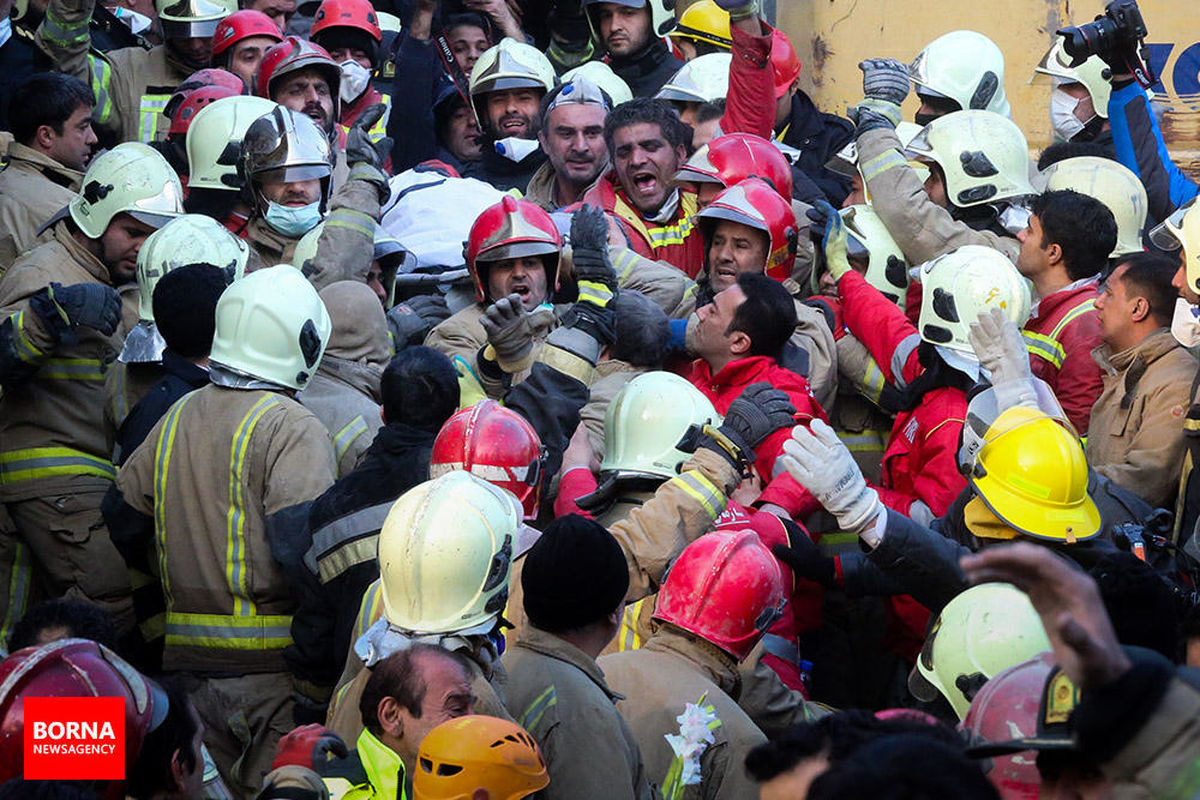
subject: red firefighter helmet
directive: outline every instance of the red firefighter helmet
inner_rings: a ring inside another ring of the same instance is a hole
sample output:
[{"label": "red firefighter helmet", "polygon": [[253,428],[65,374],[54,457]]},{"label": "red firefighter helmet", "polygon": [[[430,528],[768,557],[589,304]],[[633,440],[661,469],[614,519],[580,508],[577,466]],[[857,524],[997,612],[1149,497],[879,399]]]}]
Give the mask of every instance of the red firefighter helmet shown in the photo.
[{"label": "red firefighter helmet", "polygon": [[269,99],[281,80],[291,73],[310,68],[317,70],[327,82],[333,103],[332,119],[336,122],[340,117],[340,107],[339,90],[342,70],[323,47],[295,36],[287,36],[279,43],[268,49],[261,60],[255,79],[254,94]]},{"label": "red firefighter helmet", "polygon": [[178,85],[165,106],[163,112],[168,118],[173,118],[175,113],[186,99],[193,93],[202,89],[212,87],[221,87],[228,88],[234,94],[241,94],[245,92],[246,88],[241,78],[223,69],[215,68],[205,68],[192,73],[188,78]]},{"label": "red firefighter helmet", "polygon": [[776,146],[759,136],[745,133],[733,133],[716,138],[705,147],[700,148],[676,175],[676,179],[705,183],[718,183],[726,187],[732,186],[750,177],[757,177],[768,181],[785,200],[791,201],[793,186],[791,168],[786,158]]},{"label": "red firefighter helmet", "polygon": [[205,87],[191,92],[174,112],[168,132],[168,136],[185,136],[195,116],[203,107],[215,101],[226,97],[239,96],[243,92],[221,85],[214,85]]},{"label": "red firefighter helmet", "polygon": [[[1035,735],[1038,730],[1043,693],[1054,664],[1052,652],[1042,652],[1032,659],[1003,670],[986,683],[974,697],[959,728],[967,737],[968,747],[975,748]],[[1040,778],[1034,753],[1026,751],[992,756],[990,768],[986,770],[987,776],[1004,800],[1035,800],[1039,795]]]},{"label": "red firefighter helmet", "polygon": [[464,251],[464,256],[475,287],[476,301],[485,302],[488,298],[486,288],[487,278],[482,268],[492,262],[528,256],[542,256],[546,266],[547,286],[551,293],[558,288],[559,270],[559,257],[562,241],[556,225],[548,213],[533,203],[506,195],[499,202],[482,212],[472,226]]},{"label": "red firefighter helmet", "polygon": [[726,220],[743,224],[767,234],[769,242],[765,271],[768,276],[781,281],[791,277],[797,246],[798,228],[790,202],[784,200],[772,186],[759,178],[749,178],[721,192],[698,216],[707,256],[708,245],[718,220]]},{"label": "red firefighter helmet", "polygon": [[538,434],[524,417],[492,400],[483,400],[475,405],[457,412],[443,426],[433,444],[429,477],[434,480],[453,470],[464,470],[513,494],[523,506],[525,520],[535,519],[539,509],[541,485],[545,456]]},{"label": "red firefighter helmet", "polygon": [[740,661],[746,657],[781,613],[786,599],[785,581],[777,560],[755,534],[749,531],[713,532],[700,537],[685,548],[670,568],[658,596],[653,618],[693,633],[718,647]]},{"label": "red firefighter helmet", "polygon": [[213,35],[212,46],[213,57],[219,56],[239,41],[253,37],[268,37],[279,43],[282,39],[278,26],[263,12],[252,9],[245,9],[234,12],[219,22]]},{"label": "red firefighter helmet", "polygon": [[772,33],[772,46],[770,58],[775,78],[775,96],[777,100],[787,94],[792,84],[801,73],[802,63],[791,41],[785,33],[778,29],[774,29]]},{"label": "red firefighter helmet", "polygon": [[[125,757],[127,775],[133,769],[146,736],[166,719],[168,699],[159,686],[146,678],[108,648],[87,639],[62,639],[37,647],[29,647],[11,654],[0,663],[0,783],[22,776],[24,743],[24,699],[28,697],[122,697],[125,701]],[[106,796],[124,798],[120,781],[110,786]]]},{"label": "red firefighter helmet", "polygon": [[366,0],[323,0],[316,12],[309,37],[316,39],[323,31],[333,28],[343,28],[356,29],[367,34],[378,44],[382,42],[382,31],[374,7]]}]

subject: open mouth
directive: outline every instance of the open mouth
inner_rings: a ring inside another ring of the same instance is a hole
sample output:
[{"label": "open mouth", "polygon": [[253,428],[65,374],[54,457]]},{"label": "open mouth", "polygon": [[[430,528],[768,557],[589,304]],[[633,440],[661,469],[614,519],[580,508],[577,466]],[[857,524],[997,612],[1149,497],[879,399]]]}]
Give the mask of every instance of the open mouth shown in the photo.
[{"label": "open mouth", "polygon": [[633,185],[636,192],[645,197],[653,196],[657,192],[659,185],[658,179],[653,173],[647,172],[635,173],[632,177]]},{"label": "open mouth", "polygon": [[530,296],[531,292],[531,288],[524,284],[517,284],[509,287],[509,293],[519,295],[524,300]]},{"label": "open mouth", "polygon": [[523,132],[526,128],[526,123],[524,118],[508,118],[501,121],[501,130],[507,133],[514,134]]}]

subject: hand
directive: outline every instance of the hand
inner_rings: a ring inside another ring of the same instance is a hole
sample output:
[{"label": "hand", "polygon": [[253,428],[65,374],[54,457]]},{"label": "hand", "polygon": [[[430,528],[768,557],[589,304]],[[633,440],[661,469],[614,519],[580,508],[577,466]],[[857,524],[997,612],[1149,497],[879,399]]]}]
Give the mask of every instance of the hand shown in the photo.
[{"label": "hand", "polygon": [[464,0],[463,5],[470,10],[485,14],[492,19],[503,35],[521,41],[524,37],[517,15],[505,0]]},{"label": "hand", "polygon": [[899,107],[905,100],[910,90],[910,79],[908,67],[896,59],[881,58],[864,60],[858,65],[863,74],[863,83],[864,99],[882,101]]},{"label": "hand", "polygon": [[993,386],[1005,383],[1032,379],[1029,354],[1021,334],[1014,323],[996,306],[980,313],[976,322],[971,323],[968,334],[969,341],[982,367],[989,372]]},{"label": "hand", "polygon": [[535,329],[533,315],[524,309],[520,295],[514,293],[488,306],[479,321],[487,334],[489,344],[496,357],[496,361],[504,371],[512,373],[525,369],[535,341]]},{"label": "hand", "polygon": [[594,474],[599,474],[600,462],[592,448],[587,426],[581,423],[576,429],[563,453],[560,475],[573,468],[586,468]]},{"label": "hand", "polygon": [[771,548],[774,555],[791,569],[797,577],[813,581],[827,587],[833,587],[837,585],[835,559],[827,555],[805,534],[796,540],[789,539],[789,545],[777,544]]},{"label": "hand", "polygon": [[387,318],[397,353],[408,345],[420,344],[431,329],[441,322],[449,318],[450,312],[445,300],[441,295],[417,295],[404,302],[398,304],[387,312]]},{"label": "hand", "polygon": [[1060,556],[1044,547],[1028,543],[1018,543],[1010,545],[997,545],[961,559],[960,565],[972,583],[1003,582],[1012,584],[1028,595],[1044,626],[1057,662],[1079,689],[1096,689],[1115,681],[1131,668],[1131,663],[1121,647],[1101,599],[1097,585],[1090,577]]},{"label": "hand", "polygon": [[579,286],[579,300],[604,308],[610,303],[617,288],[617,280],[608,252],[609,221],[607,216],[600,208],[584,205],[572,215],[570,236],[574,269]]},{"label": "hand", "polygon": [[843,219],[836,209],[824,200],[818,200],[815,206],[807,211],[807,216],[814,224],[823,230],[823,249],[828,269],[835,282],[851,270],[847,255],[847,235]]},{"label": "hand", "polygon": [[784,455],[780,457],[784,467],[798,484],[806,489],[836,518],[841,529],[848,532],[859,533],[869,529],[884,509],[875,490],[868,486],[851,454],[830,426],[818,419],[814,419],[809,427],[797,426],[792,430],[792,438],[783,444]]},{"label": "hand", "polygon": [[50,284],[45,296],[47,302],[34,304],[33,309],[49,324],[64,323],[69,327],[81,326],[93,329],[107,337],[115,333],[121,322],[121,299],[117,291],[110,286],[98,283],[83,283],[66,286],[55,282]]},{"label": "hand", "polygon": [[301,766],[321,774],[323,765],[336,759],[347,758],[348,748],[342,739],[330,729],[320,724],[314,723],[295,728],[280,739],[271,769],[289,765]]},{"label": "hand", "polygon": [[363,111],[349,130],[345,152],[348,164],[352,167],[358,164],[367,164],[381,171],[392,150],[393,139],[385,137],[376,142],[371,139],[369,132],[388,110],[384,104],[376,104]]},{"label": "hand", "polygon": [[[754,450],[769,436],[777,430],[791,426],[795,423],[796,409],[785,392],[774,388],[767,382],[760,382],[749,385],[731,404],[718,431],[726,437],[740,452],[742,459],[749,463],[753,462],[755,457]],[[713,449],[711,444],[701,443]]]},{"label": "hand", "polygon": [[758,0],[714,0],[717,6],[726,11],[729,12],[731,21],[737,21],[752,16],[758,15],[760,9]]}]

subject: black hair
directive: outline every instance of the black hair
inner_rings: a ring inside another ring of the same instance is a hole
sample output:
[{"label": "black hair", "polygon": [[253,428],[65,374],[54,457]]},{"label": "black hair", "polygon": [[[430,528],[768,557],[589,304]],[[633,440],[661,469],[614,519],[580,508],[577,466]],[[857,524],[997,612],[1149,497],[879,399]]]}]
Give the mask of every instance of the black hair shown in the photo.
[{"label": "black hair", "polygon": [[43,634],[56,628],[64,629],[67,638],[83,638],[96,642],[116,651],[117,633],[112,618],[104,609],[87,601],[71,597],[63,597],[40,603],[31,607],[19,621],[14,625],[7,644],[9,652],[40,644],[39,640]]},{"label": "black hair", "polygon": [[236,193],[223,190],[200,187],[190,188],[183,203],[185,212],[191,214],[201,214],[209,217],[219,222],[223,222],[229,214],[231,207],[235,202],[240,201],[252,206],[252,202],[244,188]]},{"label": "black hair", "polygon": [[126,781],[125,791],[136,800],[148,800],[160,793],[170,793],[178,790],[172,771],[172,760],[177,756],[184,770],[191,772],[197,768],[196,755],[193,749],[193,741],[200,727],[198,715],[179,679],[169,677],[158,680],[169,702],[167,715],[159,726],[146,735],[136,762]]},{"label": "black hair", "polygon": [[1041,247],[1057,243],[1062,250],[1064,264],[1071,282],[1095,275],[1103,269],[1117,241],[1117,226],[1112,212],[1097,199],[1072,190],[1052,190],[1037,196],[1032,200],[1030,211],[1039,219],[1042,230]]},{"label": "black hair", "polygon": [[1049,167],[1066,159],[1087,156],[1104,158],[1116,161],[1115,152],[1112,146],[1092,141],[1065,141],[1052,144],[1043,150],[1038,159],[1037,165],[1038,171],[1044,171]]},{"label": "black hair", "polygon": [[918,406],[926,394],[936,389],[945,387],[958,388],[966,394],[970,392],[975,385],[975,380],[947,363],[932,343],[921,341],[917,348],[919,362],[923,368],[920,374],[896,393],[894,401],[894,408],[888,408],[895,412],[913,410]]},{"label": "black hair", "polygon": [[662,136],[672,148],[681,147],[690,152],[692,129],[680,120],[678,113],[669,101],[655,98],[639,97],[623,103],[612,110],[606,119],[604,131],[604,137],[611,157],[616,157],[613,140],[615,131],[632,125],[644,123],[658,125]]},{"label": "black hair", "polygon": [[738,275],[737,284],[747,298],[737,309],[726,333],[741,331],[749,336],[751,343],[747,356],[767,355],[779,359],[784,345],[791,336],[797,324],[797,318],[794,300],[781,283],[761,273],[744,272]]},{"label": "black hair", "polygon": [[425,346],[412,346],[393,357],[384,370],[381,379],[381,392],[384,417],[388,423],[401,423],[435,434],[456,410],[461,399],[456,370],[452,363],[443,353]]},{"label": "black hair", "polygon": [[1180,605],[1172,588],[1154,568],[1130,553],[1114,552],[1104,555],[1088,572],[1096,581],[1104,604],[1121,645],[1142,647],[1156,651],[1173,661],[1177,661],[1181,623]]},{"label": "black hair", "polygon": [[215,331],[215,312],[218,301],[226,286],[229,277],[221,267],[205,263],[195,263],[173,269],[160,278],[153,292],[153,310],[157,328],[169,348],[182,357],[192,359],[205,357],[210,352]]},{"label": "black hair", "polygon": [[622,289],[612,301],[616,317],[616,338],[611,347],[611,354],[613,358],[641,367],[659,369],[665,359],[670,332],[667,315],[657,304],[638,291]]},{"label": "black hair", "polygon": [[59,135],[63,135],[65,122],[81,107],[92,107],[96,104],[93,92],[85,83],[76,77],[59,72],[35,72],[16,87],[9,100],[9,126],[16,142],[30,146],[39,127],[47,124]]},{"label": "black hair", "polygon": [[864,745],[851,758],[842,761],[817,777],[811,785],[807,796],[809,800],[849,800],[868,797],[878,800],[925,800],[932,798],[953,797],[959,800],[998,800],[1000,796],[995,788],[986,778],[979,763],[970,759],[965,755],[961,744],[951,745],[915,734],[897,734],[878,738]]},{"label": "black hair", "polygon": [[377,67],[381,57],[381,46],[364,30],[342,26],[334,26],[318,32],[311,40],[328,51],[339,49],[361,50],[367,54],[373,66]]},{"label": "black hair", "polygon": [[726,108],[726,98],[719,98],[712,101],[699,104],[696,110],[695,116],[697,124],[702,124],[713,120],[717,120],[724,116]]},{"label": "black hair", "polygon": [[495,42],[495,30],[489,18],[478,12],[463,11],[458,13],[449,14],[444,19],[441,28],[441,33],[448,36],[450,31],[458,27],[467,26],[479,28],[486,34],[490,42]]},{"label": "black hair", "polygon": [[386,698],[393,698],[415,718],[420,718],[427,688],[417,663],[420,658],[426,656],[444,658],[455,662],[469,677],[474,673],[467,658],[461,654],[432,644],[416,643],[383,659],[373,667],[360,699],[359,708],[364,727],[377,737],[383,733],[378,717],[379,703]]},{"label": "black hair", "polygon": [[1145,298],[1150,307],[1150,314],[1160,327],[1170,327],[1179,291],[1171,284],[1179,266],[1168,258],[1155,253],[1143,252],[1116,259],[1117,265],[1127,267],[1121,278],[1128,295]]}]

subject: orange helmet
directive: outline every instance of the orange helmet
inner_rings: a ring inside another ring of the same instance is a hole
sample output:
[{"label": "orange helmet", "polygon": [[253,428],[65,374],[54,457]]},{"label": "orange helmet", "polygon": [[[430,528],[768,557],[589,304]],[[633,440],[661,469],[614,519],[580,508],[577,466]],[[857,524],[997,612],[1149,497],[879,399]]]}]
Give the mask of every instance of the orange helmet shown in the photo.
[{"label": "orange helmet", "polygon": [[486,290],[487,279],[481,268],[491,262],[528,256],[542,256],[546,264],[547,285],[552,291],[558,288],[559,258],[562,242],[558,229],[548,213],[533,203],[505,195],[500,202],[486,209],[473,223],[464,251],[464,256],[475,287],[477,301],[483,302],[500,298],[488,298]]},{"label": "orange helmet", "polygon": [[241,40],[257,36],[273,38],[275,42],[283,41],[279,29],[271,19],[262,12],[252,9],[244,9],[233,13],[219,22],[213,36],[212,52],[214,57],[219,56]]},{"label": "orange helmet", "polygon": [[676,179],[704,183],[718,183],[726,187],[732,186],[750,177],[756,177],[768,181],[785,200],[791,200],[793,184],[791,168],[783,153],[772,143],[754,134],[735,133],[719,137],[697,150],[676,175]]},{"label": "orange helmet", "polygon": [[779,28],[772,31],[772,47],[770,57],[775,77],[775,96],[777,100],[785,95],[801,72],[802,63],[790,39]]},{"label": "orange helmet", "polygon": [[[119,697],[125,699],[125,757],[127,775],[134,766],[146,736],[164,721],[169,703],[163,690],[106,647],[87,639],[62,639],[37,647],[29,647],[11,654],[0,663],[0,783],[22,776],[24,759],[24,699],[32,697]],[[122,785],[118,782],[110,786],[107,797],[123,798]]]},{"label": "orange helmet", "polygon": [[773,555],[752,531],[708,533],[688,545],[670,568],[658,596],[653,618],[691,632],[717,646],[739,661],[745,659],[767,630],[781,614],[786,599],[784,578],[780,566]]},{"label": "orange helmet", "polygon": [[164,107],[163,112],[168,118],[173,118],[176,111],[191,94],[202,89],[213,87],[221,87],[228,88],[234,94],[241,94],[245,92],[245,86],[241,78],[223,69],[215,68],[205,68],[195,72],[177,86],[175,90]]},{"label": "orange helmet", "polygon": [[765,233],[770,241],[764,270],[768,276],[781,281],[791,277],[797,246],[798,228],[790,202],[784,200],[776,190],[766,182],[757,178],[749,178],[721,192],[697,217],[705,244],[706,259],[709,244],[718,221],[725,220],[740,223]]},{"label": "orange helmet", "polygon": [[321,46],[295,36],[287,36],[279,43],[269,48],[263,56],[256,75],[254,94],[272,100],[272,93],[281,79],[291,73],[309,68],[319,70],[328,85],[333,104],[333,121],[340,118],[339,88],[342,74],[339,66]]},{"label": "orange helmet", "polygon": [[453,470],[463,470],[508,491],[518,499],[524,510],[524,520],[536,519],[539,509],[542,474],[546,456],[538,434],[524,417],[492,400],[485,400],[458,412],[441,427],[432,449],[430,479],[436,479]]},{"label": "orange helmet", "polygon": [[195,116],[203,107],[216,100],[227,97],[238,96],[242,94],[241,90],[234,90],[224,85],[214,85],[205,87],[189,93],[186,98],[173,113],[168,133],[169,136],[185,136]]},{"label": "orange helmet", "polygon": [[432,730],[420,744],[413,780],[415,800],[470,800],[480,788],[498,800],[518,800],[544,788],[549,782],[545,762],[535,741],[525,729],[513,722],[489,716],[468,715],[443,722]]}]

